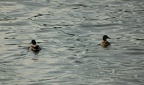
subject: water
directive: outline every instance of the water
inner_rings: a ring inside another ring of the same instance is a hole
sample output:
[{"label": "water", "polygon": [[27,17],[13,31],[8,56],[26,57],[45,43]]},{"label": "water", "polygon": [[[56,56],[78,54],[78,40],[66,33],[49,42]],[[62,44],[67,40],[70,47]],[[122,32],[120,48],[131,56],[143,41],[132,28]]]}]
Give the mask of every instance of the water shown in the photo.
[{"label": "water", "polygon": [[[0,56],[0,84],[3,85],[143,85],[144,83],[144,42],[143,44],[144,38],[144,4],[143,0],[0,0]],[[42,48],[42,49],[38,54],[34,54],[34,53],[26,49],[29,45],[32,39],[35,39]],[[109,39],[112,45],[108,48],[103,48],[97,45],[101,42],[102,36],[106,34],[113,39]]]}]

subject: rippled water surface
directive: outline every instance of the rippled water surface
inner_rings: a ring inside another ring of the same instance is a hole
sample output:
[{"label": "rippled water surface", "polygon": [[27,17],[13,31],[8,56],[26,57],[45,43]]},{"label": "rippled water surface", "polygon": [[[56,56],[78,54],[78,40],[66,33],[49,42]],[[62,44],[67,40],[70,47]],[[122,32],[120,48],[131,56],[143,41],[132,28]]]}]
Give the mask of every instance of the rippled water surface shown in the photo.
[{"label": "rippled water surface", "polygon": [[[144,83],[144,0],[0,0],[0,56],[0,85],[143,85]],[[27,50],[27,48],[32,39],[35,39],[42,48],[42,50],[37,54]],[[103,48],[98,45],[101,41],[103,35],[107,34],[110,37],[109,42],[111,42],[111,46],[107,48]]]}]

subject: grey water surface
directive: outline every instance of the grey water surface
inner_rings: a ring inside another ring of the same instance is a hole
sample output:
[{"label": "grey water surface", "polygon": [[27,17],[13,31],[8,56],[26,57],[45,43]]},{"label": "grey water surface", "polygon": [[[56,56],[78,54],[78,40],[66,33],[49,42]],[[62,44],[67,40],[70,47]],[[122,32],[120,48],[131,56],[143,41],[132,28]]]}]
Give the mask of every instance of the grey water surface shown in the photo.
[{"label": "grey water surface", "polygon": [[[0,0],[0,85],[144,85],[144,0]],[[27,48],[32,39],[35,39],[41,47],[43,49],[37,54],[27,50]],[[112,38],[107,41],[111,42],[111,46],[107,48],[103,48],[98,45],[101,41],[103,35],[107,35]]]}]

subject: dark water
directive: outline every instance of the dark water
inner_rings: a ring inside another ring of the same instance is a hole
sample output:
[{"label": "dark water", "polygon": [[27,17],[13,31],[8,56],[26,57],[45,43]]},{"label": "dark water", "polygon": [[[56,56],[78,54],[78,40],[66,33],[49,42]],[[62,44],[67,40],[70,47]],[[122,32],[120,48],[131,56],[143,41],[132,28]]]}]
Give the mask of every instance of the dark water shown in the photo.
[{"label": "dark water", "polygon": [[[143,85],[144,83],[144,0],[0,0],[0,56],[0,85]],[[33,52],[28,52],[26,48],[32,39],[37,40],[39,45],[43,48],[36,56]],[[102,36],[106,34],[113,39],[108,40],[111,42],[111,47],[107,48],[103,48],[97,45],[101,42]]]}]

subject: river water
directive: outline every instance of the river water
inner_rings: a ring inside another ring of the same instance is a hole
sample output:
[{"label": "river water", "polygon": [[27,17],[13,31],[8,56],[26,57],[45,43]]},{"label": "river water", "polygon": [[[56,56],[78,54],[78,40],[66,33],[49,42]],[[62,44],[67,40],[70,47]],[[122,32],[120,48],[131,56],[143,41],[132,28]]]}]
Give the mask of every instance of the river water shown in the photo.
[{"label": "river water", "polygon": [[[0,85],[144,85],[144,0],[0,0],[0,66]],[[37,54],[27,50],[27,48],[32,39],[35,39],[41,47],[43,49]],[[107,41],[111,42],[111,46],[107,48],[103,48],[98,45],[101,41],[103,35],[107,35],[111,38]]]}]

